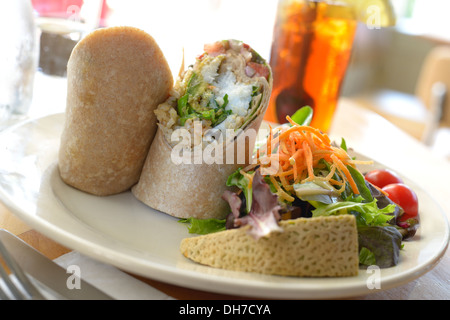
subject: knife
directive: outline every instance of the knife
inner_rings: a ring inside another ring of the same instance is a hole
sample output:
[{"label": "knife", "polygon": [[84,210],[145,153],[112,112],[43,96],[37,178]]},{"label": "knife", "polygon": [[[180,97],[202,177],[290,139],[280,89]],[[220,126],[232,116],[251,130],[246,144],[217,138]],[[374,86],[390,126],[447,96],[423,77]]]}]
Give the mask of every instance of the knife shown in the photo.
[{"label": "knife", "polygon": [[[75,300],[111,300],[113,298],[86,282],[75,273],[68,272],[22,240],[4,229],[0,229],[0,240],[4,245],[10,254],[16,261],[19,266],[30,276],[58,295],[66,299]],[[79,284],[80,285],[70,289],[67,282],[70,276],[70,282]]]}]

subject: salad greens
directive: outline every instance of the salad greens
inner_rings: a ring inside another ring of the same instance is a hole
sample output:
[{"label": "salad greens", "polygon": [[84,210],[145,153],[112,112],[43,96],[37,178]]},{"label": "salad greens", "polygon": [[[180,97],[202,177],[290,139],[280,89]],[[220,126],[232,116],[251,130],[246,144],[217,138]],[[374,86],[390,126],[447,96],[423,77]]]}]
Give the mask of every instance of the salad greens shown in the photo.
[{"label": "salad greens", "polygon": [[356,216],[357,225],[378,226],[386,225],[389,221],[393,219],[393,215],[388,215],[394,211],[394,205],[390,205],[382,209],[378,209],[376,198],[371,202],[363,202],[363,198],[359,197],[345,201],[340,201],[329,204],[324,204],[320,202],[315,202],[314,204],[316,208],[312,212],[312,217],[347,214],[352,214]]},{"label": "salad greens", "polygon": [[[244,176],[241,172],[241,168],[237,170],[232,174],[228,177],[226,184],[229,188],[234,186],[239,188],[243,193],[246,206],[246,213],[250,212],[252,203],[252,194],[253,196],[252,188],[248,186],[250,181],[248,175]],[[253,172],[248,172],[249,174],[253,174]]]},{"label": "salad greens", "polygon": [[[377,264],[376,265],[381,268],[391,267],[397,264],[399,260],[399,253],[402,246],[402,236],[396,227],[392,226],[360,226],[357,227],[358,233],[358,239],[360,250],[360,264],[371,265]],[[369,253],[372,258],[371,260],[367,261],[367,253]]]},{"label": "salad greens", "polygon": [[190,217],[190,218],[181,219],[177,222],[187,224],[188,226],[189,233],[198,234],[207,234],[220,231],[226,230],[225,220],[217,219],[199,219]]},{"label": "salad greens", "polygon": [[[340,147],[332,146],[323,134],[303,125],[309,123],[312,110],[302,108],[291,120],[291,125],[285,126],[273,135],[274,139],[278,137],[286,137],[288,133],[299,132],[298,136],[303,137],[296,145],[302,145],[301,152],[292,151],[291,155],[277,174],[262,176],[260,170],[261,162],[246,171],[240,168],[230,175],[226,183],[230,187],[238,188],[238,193],[227,191],[222,198],[230,204],[231,212],[227,218],[219,222],[212,220],[200,222],[207,227],[189,229],[193,232],[198,229],[212,232],[239,227],[248,223],[255,227],[251,234],[257,239],[270,233],[279,231],[276,222],[284,218],[313,217],[350,214],[355,216],[357,226],[361,265],[377,265],[381,267],[389,267],[397,264],[402,241],[402,236],[396,225],[396,220],[402,210],[376,188],[366,181],[361,172],[356,168],[354,160],[348,156],[346,143],[343,138]],[[279,141],[278,146],[271,152],[280,152],[290,149]],[[321,147],[318,153],[329,156],[315,160],[311,150],[317,151]],[[292,166],[304,166],[303,172],[295,172]],[[305,158],[294,158],[297,153],[303,154]],[[191,226],[198,223],[190,219]],[[294,118],[302,124],[298,125],[293,119]],[[293,212],[301,212],[294,216]]]}]

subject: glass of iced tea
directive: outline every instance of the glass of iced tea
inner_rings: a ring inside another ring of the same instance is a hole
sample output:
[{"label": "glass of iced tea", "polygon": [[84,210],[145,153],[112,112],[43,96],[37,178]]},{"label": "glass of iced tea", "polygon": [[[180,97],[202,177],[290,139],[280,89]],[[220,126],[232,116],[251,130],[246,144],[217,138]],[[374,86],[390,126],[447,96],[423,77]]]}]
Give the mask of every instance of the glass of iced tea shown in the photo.
[{"label": "glass of iced tea", "polygon": [[270,59],[274,79],[271,100],[264,120],[277,123],[286,123],[286,115],[292,115],[298,109],[307,105],[313,108],[313,117],[311,125],[325,132],[329,130],[351,53],[354,35],[358,21],[353,14],[352,8],[342,2],[332,1],[292,0],[279,0],[274,30]]}]

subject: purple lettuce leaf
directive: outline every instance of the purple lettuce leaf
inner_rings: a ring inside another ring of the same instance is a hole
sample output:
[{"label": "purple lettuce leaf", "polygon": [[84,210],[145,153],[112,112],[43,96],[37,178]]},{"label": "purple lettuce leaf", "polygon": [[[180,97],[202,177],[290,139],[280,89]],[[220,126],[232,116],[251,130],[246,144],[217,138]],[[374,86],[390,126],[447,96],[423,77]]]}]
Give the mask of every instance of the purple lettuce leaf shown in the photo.
[{"label": "purple lettuce leaf", "polygon": [[278,224],[280,217],[279,211],[281,208],[278,203],[278,199],[277,195],[272,193],[269,186],[264,180],[258,170],[257,170],[254,175],[252,183],[252,200],[250,212],[242,217],[239,216],[241,203],[238,195],[229,191],[223,194],[223,198],[229,203],[234,219],[234,227],[241,227],[246,225],[250,225],[249,234],[256,239],[269,235],[272,232],[281,232],[282,228]]}]

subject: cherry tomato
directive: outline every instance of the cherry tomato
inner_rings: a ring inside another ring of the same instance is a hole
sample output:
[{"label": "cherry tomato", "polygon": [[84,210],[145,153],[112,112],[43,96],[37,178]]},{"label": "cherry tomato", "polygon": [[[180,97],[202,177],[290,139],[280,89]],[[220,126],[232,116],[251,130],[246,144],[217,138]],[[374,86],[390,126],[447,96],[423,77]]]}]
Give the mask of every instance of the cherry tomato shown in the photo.
[{"label": "cherry tomato", "polygon": [[395,183],[393,184],[389,184],[382,188],[383,191],[386,192],[390,200],[399,205],[404,211],[403,215],[400,217],[400,221],[405,221],[411,218],[418,218],[418,199],[416,193],[408,186],[402,183]]},{"label": "cherry tomato", "polygon": [[398,183],[403,183],[403,180],[394,172],[390,170],[386,169],[377,169],[369,172],[365,174],[365,179],[374,185],[380,188],[382,188],[387,185],[389,184]]}]

